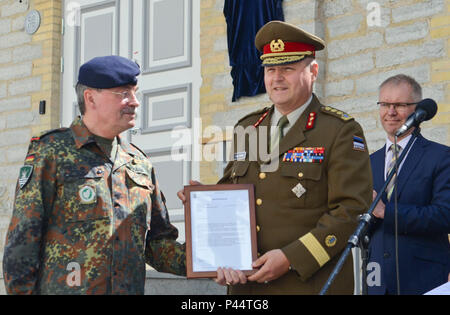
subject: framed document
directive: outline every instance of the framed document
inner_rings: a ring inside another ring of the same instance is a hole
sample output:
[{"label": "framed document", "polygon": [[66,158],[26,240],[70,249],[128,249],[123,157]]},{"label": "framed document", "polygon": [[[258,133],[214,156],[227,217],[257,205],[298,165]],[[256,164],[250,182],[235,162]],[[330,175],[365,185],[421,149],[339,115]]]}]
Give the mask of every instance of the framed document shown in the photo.
[{"label": "framed document", "polygon": [[254,186],[250,184],[225,184],[223,185],[205,185],[185,186],[184,190],[186,199],[185,206],[186,251],[187,278],[213,278],[217,276],[216,270],[220,267],[225,267],[243,271],[246,275],[253,274],[252,263],[257,257],[255,211]]}]

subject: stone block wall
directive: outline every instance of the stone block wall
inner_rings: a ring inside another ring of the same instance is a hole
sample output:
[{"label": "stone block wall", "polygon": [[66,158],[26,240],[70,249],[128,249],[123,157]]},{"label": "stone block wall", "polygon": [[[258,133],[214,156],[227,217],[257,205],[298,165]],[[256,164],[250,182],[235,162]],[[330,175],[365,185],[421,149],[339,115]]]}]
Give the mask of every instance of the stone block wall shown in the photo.
[{"label": "stone block wall", "polygon": [[[439,111],[434,119],[422,124],[423,134],[432,140],[450,145],[450,68],[449,55],[450,33],[450,0],[401,0],[397,1],[383,0],[284,0],[283,5],[286,21],[297,25],[323,38],[326,42],[327,49],[317,54],[320,70],[318,81],[315,87],[315,92],[323,103],[340,109],[349,113],[363,126],[368,143],[369,151],[373,152],[384,144],[385,134],[379,121],[377,108],[378,88],[379,84],[391,75],[402,73],[413,76],[423,86],[424,98],[433,98],[438,104]],[[271,104],[270,100],[264,95],[248,98],[244,97],[235,102],[230,102],[233,91],[227,48],[226,22],[223,13],[223,1],[219,0],[202,1],[201,13],[202,79],[200,113],[204,128],[211,124],[223,128],[234,125],[238,119],[247,113]],[[215,183],[220,175],[220,163],[202,162],[201,167],[201,180],[207,183]],[[206,137],[203,141],[205,147],[215,146],[215,142]],[[222,141],[231,138],[224,133]]]},{"label": "stone block wall", "polygon": [[[31,136],[39,133],[44,130],[59,127],[59,103],[60,67],[61,51],[60,47],[61,25],[61,0],[0,0],[0,174],[1,178],[0,183],[0,295],[5,293],[3,281],[2,260],[6,232],[9,224],[18,172],[23,163]],[[37,32],[31,35],[26,33],[24,25],[26,16],[32,9],[39,10],[41,18],[41,25]],[[39,115],[39,103],[42,99],[46,101],[46,115]]]},{"label": "stone block wall", "polygon": [[324,102],[350,113],[362,124],[371,153],[382,146],[385,138],[384,132],[378,119],[378,110],[376,105],[379,84],[390,76],[400,73],[404,73],[413,77],[422,85],[424,98],[433,98],[438,103],[439,113],[433,120],[422,125],[424,135],[432,140],[449,145],[450,141],[450,130],[448,120],[448,102],[449,74],[448,70],[449,16],[450,2],[442,0],[400,1],[379,0],[375,1],[328,0],[324,2],[326,16],[327,68],[325,82],[325,97]]}]

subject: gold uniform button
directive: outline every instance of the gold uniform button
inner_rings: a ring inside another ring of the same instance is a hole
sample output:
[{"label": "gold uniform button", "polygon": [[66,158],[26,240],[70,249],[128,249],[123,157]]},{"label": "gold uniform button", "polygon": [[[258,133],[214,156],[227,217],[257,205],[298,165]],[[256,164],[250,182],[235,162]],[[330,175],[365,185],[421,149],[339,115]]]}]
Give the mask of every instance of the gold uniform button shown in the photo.
[{"label": "gold uniform button", "polygon": [[259,176],[260,179],[265,179],[266,177],[266,173],[260,173]]},{"label": "gold uniform button", "polygon": [[256,231],[259,232],[260,232],[260,227],[258,224],[256,227]]},{"label": "gold uniform button", "polygon": [[262,199],[258,199],[257,198],[256,203],[258,206],[262,205],[263,202]]},{"label": "gold uniform button", "polygon": [[301,172],[299,174],[298,172],[298,177],[301,178],[305,175]]}]

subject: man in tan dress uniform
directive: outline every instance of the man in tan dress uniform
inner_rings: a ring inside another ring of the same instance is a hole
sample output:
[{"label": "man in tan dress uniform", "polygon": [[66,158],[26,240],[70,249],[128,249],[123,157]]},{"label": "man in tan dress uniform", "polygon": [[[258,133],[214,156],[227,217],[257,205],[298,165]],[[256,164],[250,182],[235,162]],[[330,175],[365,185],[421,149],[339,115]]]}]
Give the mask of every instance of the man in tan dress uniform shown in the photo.
[{"label": "man in tan dress uniform", "polygon": [[[229,285],[229,294],[317,294],[325,283],[353,231],[357,225],[357,217],[369,208],[372,198],[372,180],[368,150],[361,126],[349,115],[333,108],[322,105],[312,91],[318,72],[318,65],[314,58],[316,51],[324,48],[324,41],[286,22],[272,21],[261,28],[256,36],[255,44],[263,54],[261,58],[265,69],[265,83],[267,92],[274,105],[250,114],[239,120],[235,128],[247,131],[248,136],[244,148],[236,148],[238,140],[235,133],[234,160],[229,163],[219,184],[235,183],[239,184],[250,183],[255,185],[258,258],[252,265],[259,270],[247,278],[239,271],[219,267],[216,283]],[[352,294],[354,290],[353,264],[350,256],[329,290],[329,294]],[[262,149],[253,147],[250,140],[254,132],[261,137],[267,137],[267,145],[272,154],[272,159],[254,155]]]}]

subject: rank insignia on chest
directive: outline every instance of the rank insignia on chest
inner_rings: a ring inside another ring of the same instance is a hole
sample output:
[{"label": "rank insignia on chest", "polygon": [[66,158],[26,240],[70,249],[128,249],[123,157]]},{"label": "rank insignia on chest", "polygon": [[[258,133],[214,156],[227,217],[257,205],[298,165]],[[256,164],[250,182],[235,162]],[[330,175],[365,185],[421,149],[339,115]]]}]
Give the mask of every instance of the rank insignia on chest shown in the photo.
[{"label": "rank insignia on chest", "polygon": [[324,158],[324,154],[325,148],[323,147],[297,147],[291,150],[284,154],[283,158],[283,162],[292,162],[313,163],[322,163]]}]

